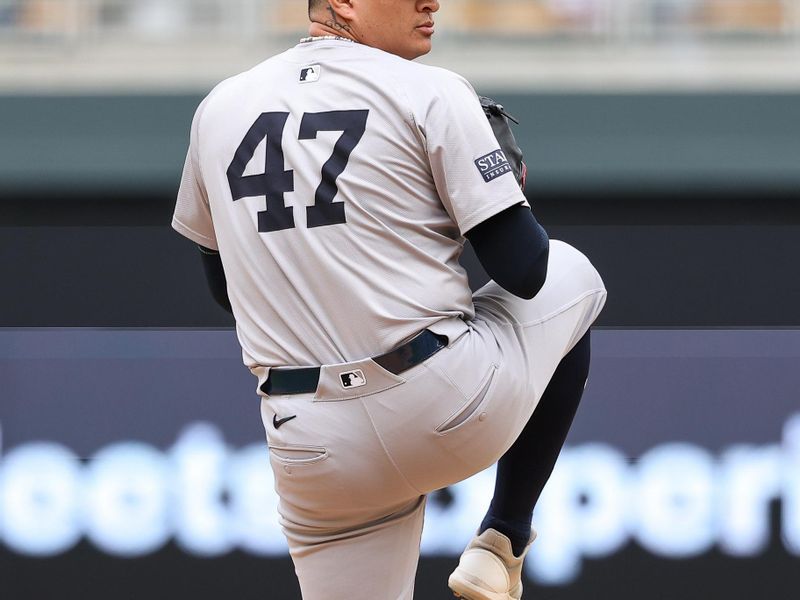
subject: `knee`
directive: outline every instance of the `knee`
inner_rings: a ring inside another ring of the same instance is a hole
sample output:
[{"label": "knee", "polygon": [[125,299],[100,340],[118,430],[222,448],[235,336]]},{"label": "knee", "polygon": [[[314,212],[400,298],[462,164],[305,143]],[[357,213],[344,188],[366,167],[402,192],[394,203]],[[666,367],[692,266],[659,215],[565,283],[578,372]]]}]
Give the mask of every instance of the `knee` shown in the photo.
[{"label": "knee", "polygon": [[551,240],[550,247],[550,268],[557,271],[560,275],[569,279],[571,288],[576,296],[585,298],[591,305],[588,311],[592,313],[591,320],[596,319],[605,304],[607,293],[603,280],[597,269],[585,255],[573,246],[557,240]]},{"label": "knee", "polygon": [[576,248],[564,242],[557,240],[551,240],[550,247],[550,263],[551,267],[560,269],[563,273],[567,273],[582,287],[588,292],[597,291],[607,292],[604,283],[600,274],[588,258]]}]

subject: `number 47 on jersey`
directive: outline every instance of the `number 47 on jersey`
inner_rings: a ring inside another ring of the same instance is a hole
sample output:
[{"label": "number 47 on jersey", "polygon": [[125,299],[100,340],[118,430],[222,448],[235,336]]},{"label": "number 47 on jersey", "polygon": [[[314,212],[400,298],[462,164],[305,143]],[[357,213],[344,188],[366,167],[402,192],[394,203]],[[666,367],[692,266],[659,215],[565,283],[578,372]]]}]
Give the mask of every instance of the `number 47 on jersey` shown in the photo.
[{"label": "number 47 on jersey", "polygon": [[[266,196],[266,211],[258,211],[258,231],[265,233],[295,228],[293,209],[285,206],[284,194],[294,191],[294,170],[285,170],[282,140],[289,112],[269,112],[261,114],[249,130],[236,152],[226,174],[234,201],[244,198]],[[307,224],[309,228],[346,223],[344,202],[333,203],[338,191],[337,179],[346,169],[351,154],[365,132],[369,110],[350,110],[312,113],[304,113],[300,125],[298,140],[315,140],[319,131],[339,131],[343,133],[334,145],[332,155],[322,167],[320,183],[316,190],[314,206],[307,206]],[[245,176],[244,172],[259,145],[266,138],[265,173]]]}]

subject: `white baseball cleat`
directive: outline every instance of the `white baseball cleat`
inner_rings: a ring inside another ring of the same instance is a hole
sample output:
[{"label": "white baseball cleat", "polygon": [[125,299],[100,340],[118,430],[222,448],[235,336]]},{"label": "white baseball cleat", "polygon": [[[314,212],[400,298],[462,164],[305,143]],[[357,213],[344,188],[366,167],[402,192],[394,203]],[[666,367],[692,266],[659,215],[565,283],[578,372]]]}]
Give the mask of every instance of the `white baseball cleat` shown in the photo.
[{"label": "white baseball cleat", "polygon": [[523,561],[537,534],[532,530],[531,539],[520,557],[514,556],[509,538],[492,528],[474,537],[460,557],[459,565],[449,577],[448,585],[456,596],[465,600],[520,600],[522,593],[522,584],[521,577]]}]

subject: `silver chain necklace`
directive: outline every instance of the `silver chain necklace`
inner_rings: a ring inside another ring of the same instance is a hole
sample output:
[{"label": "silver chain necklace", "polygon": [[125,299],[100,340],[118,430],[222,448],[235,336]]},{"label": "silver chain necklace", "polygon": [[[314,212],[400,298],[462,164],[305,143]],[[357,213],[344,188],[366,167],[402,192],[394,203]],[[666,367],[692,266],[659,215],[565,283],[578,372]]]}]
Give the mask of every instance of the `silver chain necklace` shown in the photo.
[{"label": "silver chain necklace", "polygon": [[348,38],[336,35],[326,35],[324,36],[319,36],[307,37],[300,39],[300,43],[307,43],[316,41],[331,40],[336,40],[347,41],[352,43],[356,43],[355,40]]}]

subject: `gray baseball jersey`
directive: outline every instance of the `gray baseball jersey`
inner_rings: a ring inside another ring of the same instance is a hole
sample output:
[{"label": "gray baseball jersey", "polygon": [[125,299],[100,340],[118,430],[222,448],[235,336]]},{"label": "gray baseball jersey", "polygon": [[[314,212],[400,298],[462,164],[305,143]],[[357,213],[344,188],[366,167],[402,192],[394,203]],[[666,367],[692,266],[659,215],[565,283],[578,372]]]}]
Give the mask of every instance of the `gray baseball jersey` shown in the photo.
[{"label": "gray baseball jersey", "polygon": [[423,329],[454,316],[472,319],[474,310],[466,273],[458,263],[467,231],[493,215],[525,200],[469,83],[452,72],[407,61],[377,49],[337,38],[302,43],[217,86],[198,108],[192,124],[191,139],[173,221],[174,229],[198,244],[220,251],[245,362],[250,367],[317,365],[350,361],[387,351]]}]

